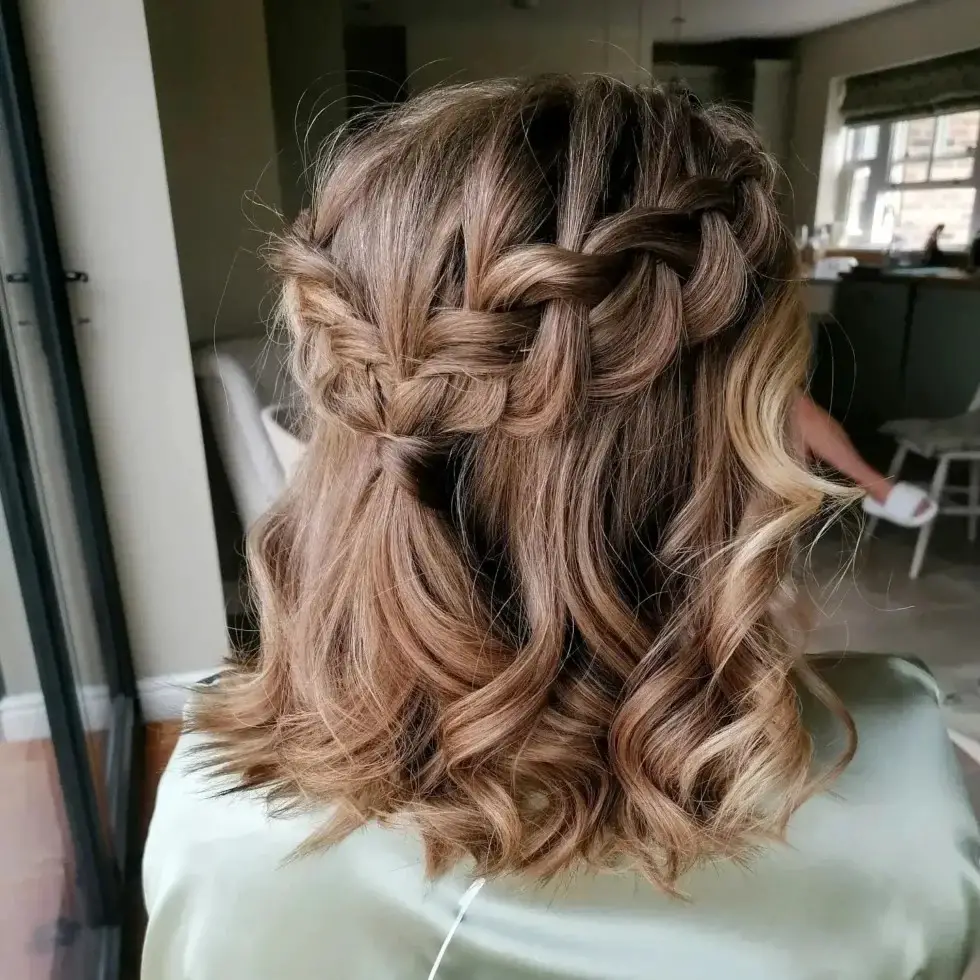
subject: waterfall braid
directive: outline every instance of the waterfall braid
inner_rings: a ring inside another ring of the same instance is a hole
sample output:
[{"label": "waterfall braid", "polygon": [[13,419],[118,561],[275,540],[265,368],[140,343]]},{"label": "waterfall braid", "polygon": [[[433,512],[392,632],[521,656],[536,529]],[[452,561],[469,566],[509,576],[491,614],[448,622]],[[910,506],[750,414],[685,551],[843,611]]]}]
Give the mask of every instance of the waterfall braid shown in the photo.
[{"label": "waterfall braid", "polygon": [[209,735],[208,763],[284,808],[328,805],[316,846],[333,844],[370,820],[408,822],[422,836],[432,874],[469,855],[481,874],[552,875],[574,864],[633,866],[669,890],[694,863],[714,857],[744,857],[757,842],[777,834],[814,785],[810,741],[800,719],[797,685],[806,684],[851,727],[843,708],[807,669],[782,622],[796,537],[834,489],[806,470],[789,431],[790,407],[804,382],[809,343],[797,282],[797,253],[774,204],[775,167],[739,117],[658,88],[552,78],[444,89],[411,100],[340,144],[323,166],[311,209],[279,243],[283,314],[295,342],[294,371],[308,401],[311,445],[297,478],[251,537],[251,566],[261,612],[261,653],[198,699],[193,725]]}]

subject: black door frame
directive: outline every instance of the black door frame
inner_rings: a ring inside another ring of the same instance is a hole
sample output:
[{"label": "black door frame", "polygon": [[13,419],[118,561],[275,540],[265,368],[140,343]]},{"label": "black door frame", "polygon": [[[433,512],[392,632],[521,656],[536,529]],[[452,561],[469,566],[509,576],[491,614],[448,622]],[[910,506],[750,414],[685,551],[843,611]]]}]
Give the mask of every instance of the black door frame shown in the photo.
[{"label": "black door frame", "polygon": [[97,926],[110,920],[113,908],[118,904],[120,882],[100,818],[79,704],[77,699],[65,624],[61,615],[55,574],[45,538],[41,499],[32,472],[28,437],[20,411],[13,362],[5,330],[0,331],[0,494],[25,613],[51,733],[51,738],[87,914]]},{"label": "black door frame", "polygon": [[26,432],[14,382],[15,357],[3,330],[0,339],[0,486],[53,741],[90,926],[103,932],[101,958],[96,975],[106,980],[119,975],[121,938],[131,890],[138,885],[139,840],[136,833],[142,769],[142,728],[130,645],[85,396],[67,284],[88,281],[84,273],[67,273],[63,267],[21,20],[17,0],[0,0],[0,100],[27,249],[28,269],[15,272],[11,280],[31,289],[37,330],[52,387],[58,427],[111,706],[105,754],[105,799],[108,806],[109,834],[100,819],[98,795],[88,759],[86,739],[75,691],[67,635],[58,602],[54,567],[44,539],[40,490],[31,467]]}]

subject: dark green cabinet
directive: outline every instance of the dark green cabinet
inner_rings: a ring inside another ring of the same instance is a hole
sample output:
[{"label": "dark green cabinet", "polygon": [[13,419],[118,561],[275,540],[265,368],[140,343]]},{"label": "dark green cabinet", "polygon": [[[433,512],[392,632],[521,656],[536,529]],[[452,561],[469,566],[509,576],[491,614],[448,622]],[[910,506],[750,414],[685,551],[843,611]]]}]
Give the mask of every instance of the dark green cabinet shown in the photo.
[{"label": "dark green cabinet", "polygon": [[895,275],[874,280],[842,279],[836,289],[833,315],[818,323],[811,387],[812,396],[842,422],[859,444],[871,438],[884,421],[907,417],[946,417],[965,411],[980,381],[980,284],[907,281]]}]

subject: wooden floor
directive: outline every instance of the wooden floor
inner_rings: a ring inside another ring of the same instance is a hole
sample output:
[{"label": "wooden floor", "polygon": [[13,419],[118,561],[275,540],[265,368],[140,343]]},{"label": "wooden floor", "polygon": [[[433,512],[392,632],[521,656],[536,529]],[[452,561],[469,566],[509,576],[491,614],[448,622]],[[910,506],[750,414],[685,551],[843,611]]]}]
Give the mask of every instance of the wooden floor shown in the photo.
[{"label": "wooden floor", "polygon": [[[49,739],[0,743],[0,976],[7,980],[49,980],[53,976],[71,977],[74,973],[71,967],[73,929],[71,912],[74,898],[74,856],[62,802],[61,788]],[[142,825],[145,832],[154,801],[157,783],[179,735],[179,722],[148,725],[146,732],[146,775]],[[96,774],[101,773],[103,740],[98,733],[90,737],[89,751]]]},{"label": "wooden floor", "polygon": [[145,737],[146,761],[144,792],[144,831],[152,812],[159,779],[172,753],[180,732],[181,723],[177,721],[147,724]]}]

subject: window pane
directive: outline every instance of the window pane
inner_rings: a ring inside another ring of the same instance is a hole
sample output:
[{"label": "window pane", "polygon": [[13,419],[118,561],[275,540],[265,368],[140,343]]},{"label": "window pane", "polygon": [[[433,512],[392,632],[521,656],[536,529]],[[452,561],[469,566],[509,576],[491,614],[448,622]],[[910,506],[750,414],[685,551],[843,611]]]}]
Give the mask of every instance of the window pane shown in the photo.
[{"label": "window pane", "polygon": [[873,245],[887,246],[892,242],[901,195],[900,191],[886,191],[878,194],[876,198],[870,240]]},{"label": "window pane", "polygon": [[925,161],[918,161],[892,165],[890,173],[890,181],[894,184],[923,182],[927,180],[929,171],[929,164]]},{"label": "window pane", "polygon": [[879,128],[878,124],[862,127],[859,133],[858,157],[861,161],[874,159],[877,155],[878,150]]},{"label": "window pane", "polygon": [[932,148],[935,129],[935,117],[927,117],[894,123],[892,127],[892,159],[897,160],[904,158],[929,158]]},{"label": "window pane", "polygon": [[866,198],[871,170],[869,166],[863,166],[856,169],[853,173],[847,199],[845,234],[849,236],[862,236],[861,214]]},{"label": "window pane", "polygon": [[934,160],[931,169],[931,180],[936,181],[963,180],[969,179],[973,175],[974,161],[973,157],[962,157],[960,158],[948,158],[944,159],[938,158]]},{"label": "window pane", "polygon": [[935,147],[934,152],[936,156],[963,156],[972,157],[975,150],[980,129],[980,109],[967,112],[963,112],[940,116],[937,121]]},{"label": "window pane", "polygon": [[[969,242],[974,207],[980,188],[975,157],[980,136],[980,109],[937,116],[907,119],[876,126],[846,127],[840,145],[850,165],[843,171],[843,197],[836,198],[843,206],[837,217],[845,241],[912,251],[921,250],[932,230],[939,224],[945,225],[939,241],[942,248],[959,250]],[[875,161],[887,153],[886,183],[882,186]],[[948,182],[948,188],[934,185]]]},{"label": "window pane", "polygon": [[879,134],[880,128],[878,124],[855,127],[848,127],[846,131],[845,148],[845,161],[849,162],[869,160],[873,159],[877,156]]},{"label": "window pane", "polygon": [[907,141],[907,126],[909,125],[905,122],[897,122],[892,124],[891,129],[891,137],[890,154],[892,160],[899,160],[905,157]]},{"label": "window pane", "polygon": [[902,239],[906,248],[916,250],[921,249],[935,226],[940,223],[946,224],[940,240],[940,247],[947,248],[963,246],[969,241],[970,224],[976,192],[974,187],[963,188],[926,189],[906,190],[891,193],[897,195],[897,202],[893,202],[894,216],[894,235]]}]

